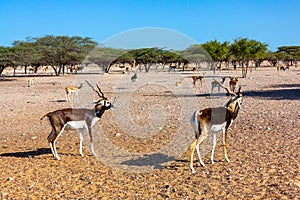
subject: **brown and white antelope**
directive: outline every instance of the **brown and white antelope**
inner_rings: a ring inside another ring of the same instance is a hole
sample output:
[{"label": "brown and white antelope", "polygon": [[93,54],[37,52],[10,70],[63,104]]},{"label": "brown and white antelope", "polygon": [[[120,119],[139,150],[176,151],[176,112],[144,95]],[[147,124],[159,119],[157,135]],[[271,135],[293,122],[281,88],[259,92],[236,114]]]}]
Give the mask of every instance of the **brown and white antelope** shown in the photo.
[{"label": "brown and white antelope", "polygon": [[202,82],[204,78],[204,76],[194,75],[192,77],[193,81],[193,85],[196,86],[196,81],[199,80],[200,81],[200,85],[202,86]]},{"label": "brown and white antelope", "polygon": [[218,87],[216,88],[218,88],[218,92],[220,92],[220,87],[221,89],[220,83],[223,85],[226,79],[226,77],[222,77],[222,80],[219,82],[214,79],[211,83],[211,93],[213,93],[214,88]]},{"label": "brown and white antelope", "polygon": [[83,84],[79,84],[81,85],[79,87],[73,86],[67,86],[65,87],[66,95],[66,101],[68,102],[72,101],[70,100],[70,96],[73,92],[76,96],[78,102],[78,94],[80,89],[82,88]]},{"label": "brown and white antelope", "polygon": [[67,68],[70,72],[72,74],[77,73],[77,72],[79,68],[77,65],[71,65],[73,66],[68,66]]},{"label": "brown and white antelope", "polygon": [[53,156],[58,160],[60,160],[56,148],[56,142],[59,137],[65,129],[72,129],[79,130],[80,138],[80,145],[79,152],[82,157],[83,155],[82,150],[82,146],[84,134],[84,128],[88,131],[90,142],[92,154],[96,157],[96,154],[94,150],[92,134],[92,128],[99,119],[100,119],[104,112],[112,107],[112,105],[106,98],[101,90],[97,84],[98,91],[96,90],[88,83],[92,88],[99,96],[99,100],[95,102],[95,105],[93,109],[79,108],[68,108],[47,113],[41,119],[41,121],[44,117],[48,117],[50,123],[52,127],[52,130],[47,139],[48,139]]},{"label": "brown and white antelope", "polygon": [[212,164],[214,164],[214,153],[216,145],[217,139],[217,132],[222,131],[223,135],[223,141],[224,155],[227,162],[231,162],[228,158],[226,146],[228,128],[230,127],[237,116],[242,103],[242,95],[240,89],[242,88],[239,88],[237,93],[232,92],[228,90],[229,89],[224,87],[229,94],[233,95],[224,107],[208,108],[198,111],[194,112],[191,119],[191,123],[195,133],[195,139],[190,147],[191,151],[190,158],[190,169],[192,173],[196,172],[193,166],[193,161],[195,149],[196,149],[198,155],[199,161],[202,166],[206,166],[205,165],[201,158],[199,147],[200,145],[207,137],[210,132],[213,134],[213,143],[212,147],[211,160]]},{"label": "brown and white antelope", "polygon": [[231,77],[229,82],[229,86],[231,91],[234,92],[238,85],[238,77]]}]

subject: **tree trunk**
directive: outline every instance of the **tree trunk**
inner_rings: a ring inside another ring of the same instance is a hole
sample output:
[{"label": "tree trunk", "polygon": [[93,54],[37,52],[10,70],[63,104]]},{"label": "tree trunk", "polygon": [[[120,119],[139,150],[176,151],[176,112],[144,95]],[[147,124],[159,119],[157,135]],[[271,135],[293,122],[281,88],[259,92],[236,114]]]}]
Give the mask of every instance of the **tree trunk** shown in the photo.
[{"label": "tree trunk", "polygon": [[27,65],[25,65],[24,69],[24,73],[27,74]]},{"label": "tree trunk", "polygon": [[0,68],[0,76],[1,76],[5,68],[6,67],[2,66]]},{"label": "tree trunk", "polygon": [[56,76],[60,76],[59,75],[57,68],[55,66],[51,66],[54,71]]}]

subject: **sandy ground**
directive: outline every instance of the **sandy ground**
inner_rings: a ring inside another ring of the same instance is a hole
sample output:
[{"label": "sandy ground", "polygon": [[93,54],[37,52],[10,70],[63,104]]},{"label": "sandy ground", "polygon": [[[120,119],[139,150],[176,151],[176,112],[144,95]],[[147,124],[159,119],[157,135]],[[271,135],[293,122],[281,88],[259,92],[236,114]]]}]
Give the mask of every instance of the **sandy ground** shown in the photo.
[{"label": "sandy ground", "polygon": [[[299,155],[300,143],[299,131],[300,123],[300,70],[295,69],[277,74],[274,68],[260,68],[250,73],[247,78],[240,78],[240,84],[243,90],[244,98],[243,107],[228,134],[228,148],[230,163],[224,162],[221,139],[218,140],[215,156],[215,165],[210,164],[210,154],[203,155],[206,166],[202,168],[196,160],[194,164],[197,174],[191,174],[188,167],[189,155],[188,147],[179,158],[163,167],[146,172],[134,172],[130,170],[121,170],[93,157],[89,150],[89,141],[85,138],[84,158],[79,155],[79,139],[76,131],[65,131],[58,140],[57,147],[61,160],[57,161],[53,157],[46,139],[51,129],[47,121],[39,119],[48,112],[72,106],[71,102],[65,102],[64,87],[84,79],[93,77],[95,81],[100,75],[83,74],[75,75],[67,75],[59,77],[45,76],[35,77],[33,87],[27,87],[28,77],[6,77],[0,80],[1,121],[0,132],[0,199],[300,199],[300,176],[299,171],[300,159]],[[133,91],[129,104],[129,111],[133,117],[134,123],[141,124],[150,122],[149,112],[143,114],[153,103],[160,104],[167,109],[166,123],[159,127],[160,133],[145,137],[137,138],[133,135],[127,135],[123,128],[115,124],[114,112],[108,111],[104,114],[99,123],[109,141],[123,149],[132,152],[150,154],[161,146],[167,145],[172,137],[176,137],[181,119],[177,109],[181,108],[177,99],[170,91],[145,85]],[[129,75],[112,74],[103,76],[100,82],[101,87],[110,99],[117,96],[116,105],[121,105],[120,99],[126,92],[115,93],[123,88],[113,91],[113,83]],[[187,98],[197,98],[200,104],[194,106],[200,109],[207,106],[209,88],[204,86],[192,89]],[[92,107],[91,101],[96,100],[96,96],[84,95],[80,92],[78,105],[82,107]],[[187,84],[191,84],[191,79],[185,74]],[[100,154],[110,154],[110,150],[105,149]],[[120,120],[125,120],[126,116],[120,114]],[[226,97],[222,97],[222,102],[226,103]],[[224,72],[226,76],[233,72]],[[174,75],[165,73],[165,77]],[[110,159],[115,159],[113,153]],[[173,90],[180,93],[180,89]]]}]

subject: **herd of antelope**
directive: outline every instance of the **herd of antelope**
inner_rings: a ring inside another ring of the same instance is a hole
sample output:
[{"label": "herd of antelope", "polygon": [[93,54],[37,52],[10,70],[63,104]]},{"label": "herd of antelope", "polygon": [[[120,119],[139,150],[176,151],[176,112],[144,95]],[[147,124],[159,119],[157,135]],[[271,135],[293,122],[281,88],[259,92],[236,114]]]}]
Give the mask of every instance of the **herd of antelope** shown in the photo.
[{"label": "herd of antelope", "polygon": [[[195,138],[190,147],[191,152],[190,155],[190,162],[189,166],[192,173],[196,172],[193,166],[194,155],[195,149],[199,159],[200,165],[205,166],[200,154],[200,144],[206,139],[211,132],[213,136],[211,159],[212,165],[214,162],[213,158],[214,156],[214,152],[216,145],[216,136],[217,132],[222,131],[223,135],[224,156],[226,161],[229,162],[226,146],[227,136],[227,131],[237,116],[242,104],[242,99],[241,86],[237,90],[238,84],[238,77],[231,77],[229,83],[229,88],[224,86],[224,83],[227,77],[223,77],[220,81],[214,79],[211,83],[211,92],[213,92],[214,88],[218,88],[218,92],[222,88],[226,90],[227,94],[231,96],[228,102],[224,106],[212,108],[210,107],[200,110],[195,111],[192,115],[191,120],[191,125],[194,131]],[[79,154],[83,157],[82,147],[83,143],[84,131],[87,130],[90,142],[92,155],[96,155],[93,144],[92,128],[101,117],[105,111],[111,109],[113,105],[105,96],[100,87],[96,84],[97,90],[87,81],[86,81],[93,91],[98,95],[99,99],[94,103],[95,105],[93,109],[79,108],[66,108],[47,113],[41,119],[47,117],[52,129],[47,139],[50,145],[51,151],[55,159],[60,160],[59,156],[56,149],[56,142],[64,130],[72,129],[79,131],[80,140],[79,147]],[[66,98],[67,103],[71,101],[70,95],[73,94],[78,99],[79,90],[83,87],[83,83],[78,86],[65,86]],[[197,75],[192,76],[193,84],[195,86],[198,79],[201,85],[204,77],[204,73],[202,77]],[[175,83],[176,89],[183,84],[183,78]],[[130,80],[134,82],[137,77],[136,72]]]}]

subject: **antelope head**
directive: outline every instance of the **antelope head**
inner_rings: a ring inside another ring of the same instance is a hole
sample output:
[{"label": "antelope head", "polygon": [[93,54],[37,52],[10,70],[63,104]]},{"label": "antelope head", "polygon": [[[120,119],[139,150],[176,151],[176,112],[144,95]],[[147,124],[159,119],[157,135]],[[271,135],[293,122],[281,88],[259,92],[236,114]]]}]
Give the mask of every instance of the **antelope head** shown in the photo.
[{"label": "antelope head", "polygon": [[231,91],[226,87],[222,85],[219,81],[215,80],[220,86],[220,87],[224,88],[227,92],[228,95],[232,95],[231,96],[230,100],[226,103],[225,107],[229,109],[230,110],[234,111],[237,108],[241,108],[243,96],[242,95],[241,88],[240,86],[237,93],[236,93],[232,91]]},{"label": "antelope head", "polygon": [[94,102],[95,106],[95,110],[97,117],[101,117],[101,115],[105,112],[103,111],[108,110],[112,108],[112,105],[105,96],[103,92],[101,90],[98,84],[96,84],[98,90],[97,90],[87,81],[86,81],[90,87],[91,87],[93,91],[97,93],[99,97],[99,100],[98,100]]}]

